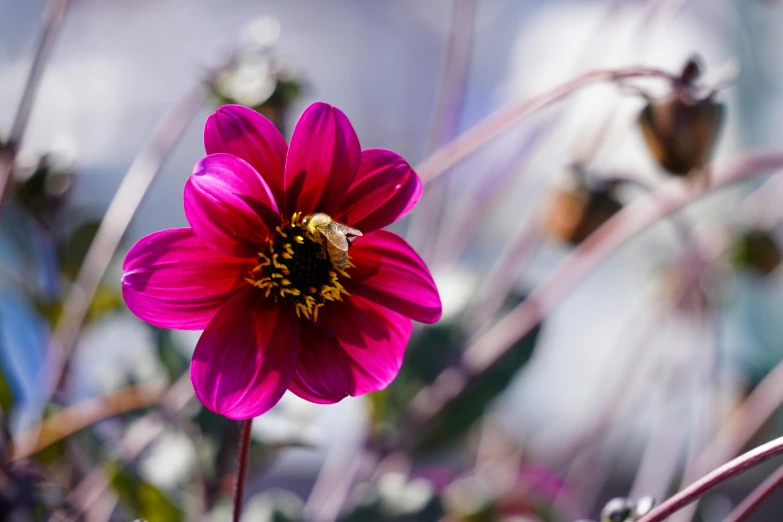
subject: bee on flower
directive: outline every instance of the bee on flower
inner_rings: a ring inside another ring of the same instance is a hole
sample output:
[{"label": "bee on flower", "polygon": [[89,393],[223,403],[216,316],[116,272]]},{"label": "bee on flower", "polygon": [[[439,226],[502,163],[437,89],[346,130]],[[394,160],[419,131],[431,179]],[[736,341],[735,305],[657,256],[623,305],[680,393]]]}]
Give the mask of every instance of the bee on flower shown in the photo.
[{"label": "bee on flower", "polygon": [[314,403],[331,403],[384,388],[397,376],[414,321],[434,324],[441,316],[441,301],[427,266],[401,237],[382,229],[410,211],[423,193],[421,181],[405,160],[394,152],[378,149],[363,150],[347,117],[334,107],[318,102],[307,108],[297,123],[289,146],[272,122],[248,108],[231,105],[222,107],[207,120],[204,137],[207,156],[198,162],[184,189],[184,208],[190,227],[158,231],[139,240],[127,255],[123,267],[122,293],[131,311],[145,321],[163,328],[203,330],[191,361],[191,378],[198,398],[206,407],[231,419],[248,419],[264,413],[277,403],[286,390]]}]

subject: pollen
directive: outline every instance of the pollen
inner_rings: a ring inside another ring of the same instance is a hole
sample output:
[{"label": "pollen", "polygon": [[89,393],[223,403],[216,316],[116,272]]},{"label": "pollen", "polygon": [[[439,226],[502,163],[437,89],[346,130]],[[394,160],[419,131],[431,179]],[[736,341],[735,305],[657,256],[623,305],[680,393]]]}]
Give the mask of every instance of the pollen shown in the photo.
[{"label": "pollen", "polygon": [[264,298],[285,299],[293,303],[297,316],[314,322],[318,320],[319,312],[327,302],[340,301],[349,294],[342,285],[341,278],[351,278],[346,272],[352,265],[349,261],[344,268],[338,270],[333,266],[324,244],[312,235],[302,224],[303,214],[295,213],[289,221],[276,228],[275,233],[258,253],[258,262],[246,279],[249,283],[263,291]]}]

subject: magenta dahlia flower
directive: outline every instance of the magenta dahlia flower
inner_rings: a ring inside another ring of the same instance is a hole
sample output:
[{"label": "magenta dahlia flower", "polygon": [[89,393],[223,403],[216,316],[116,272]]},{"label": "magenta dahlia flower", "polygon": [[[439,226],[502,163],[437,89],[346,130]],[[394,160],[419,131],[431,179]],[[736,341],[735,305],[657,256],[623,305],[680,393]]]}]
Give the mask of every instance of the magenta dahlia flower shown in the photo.
[{"label": "magenta dahlia flower", "polygon": [[[231,419],[246,419],[261,415],[277,403],[286,390],[314,403],[329,403],[384,388],[397,376],[412,329],[411,320],[432,324],[441,317],[441,303],[435,284],[424,262],[401,237],[381,229],[399,219],[413,207],[422,193],[421,181],[404,159],[391,151],[376,149],[361,151],[354,129],[342,111],[320,102],[308,107],[297,123],[289,146],[270,120],[242,106],[223,106],[207,120],[204,139],[207,155],[196,166],[184,189],[184,211],[191,228],[163,230],[144,237],[133,246],[123,264],[122,290],[127,305],[139,318],[162,328],[203,330],[191,361],[191,378],[198,398],[206,407]],[[320,225],[330,219],[358,232],[334,239],[349,251],[347,260],[331,255],[336,247],[311,218],[318,212]]]}]

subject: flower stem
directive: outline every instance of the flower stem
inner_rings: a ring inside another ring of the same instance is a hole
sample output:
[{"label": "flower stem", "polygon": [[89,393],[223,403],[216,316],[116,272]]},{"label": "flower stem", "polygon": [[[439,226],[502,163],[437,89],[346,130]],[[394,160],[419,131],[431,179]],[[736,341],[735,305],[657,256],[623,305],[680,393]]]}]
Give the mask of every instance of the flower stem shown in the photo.
[{"label": "flower stem", "polygon": [[0,152],[0,202],[4,199],[5,194],[10,183],[13,172],[13,165],[26,129],[35,96],[48,59],[54,47],[54,43],[70,0],[49,0],[43,15],[42,30],[35,52],[30,70],[16,112],[7,140],[6,146]]},{"label": "flower stem", "polygon": [[778,455],[783,454],[783,436],[768,443],[758,447],[723,465],[703,477],[665,501],[639,520],[639,522],[659,522],[664,520],[672,514],[693,502],[715,487],[729,479]]},{"label": "flower stem", "polygon": [[251,442],[251,435],[252,419],[248,419],[241,422],[241,432],[239,444],[236,479],[235,483],[234,498],[233,522],[239,522],[243,505],[244,491],[248,464],[249,450]]},{"label": "flower stem", "polygon": [[783,466],[781,466],[742,501],[724,520],[724,522],[742,522],[755,511],[756,508],[777,488],[783,485]]},{"label": "flower stem", "polygon": [[469,130],[435,151],[418,166],[416,170],[425,184],[432,181],[459,162],[473,153],[485,144],[526,117],[548,106],[589,85],[602,82],[617,82],[637,78],[660,78],[675,82],[679,79],[675,76],[658,69],[642,67],[631,67],[626,69],[589,71],[550,90],[531,98],[511,103],[495,111]]}]

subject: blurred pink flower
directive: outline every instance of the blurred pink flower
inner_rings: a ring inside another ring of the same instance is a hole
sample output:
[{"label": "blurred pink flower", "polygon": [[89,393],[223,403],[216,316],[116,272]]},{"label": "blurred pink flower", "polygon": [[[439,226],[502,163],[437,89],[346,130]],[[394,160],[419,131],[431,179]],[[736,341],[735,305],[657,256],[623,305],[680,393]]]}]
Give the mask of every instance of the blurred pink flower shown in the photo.
[{"label": "blurred pink flower", "polygon": [[[287,389],[310,402],[329,403],[384,388],[397,376],[411,332],[411,320],[434,323],[441,317],[441,301],[427,266],[401,237],[382,229],[412,209],[422,193],[421,181],[405,160],[393,152],[377,149],[361,151],[354,129],[342,111],[321,102],[309,106],[297,123],[289,146],[271,122],[247,107],[225,105],[207,120],[204,137],[207,155],[196,166],[184,189],[184,209],[191,228],[163,230],[140,239],[129,252],[123,266],[122,293],[129,308],[143,320],[166,329],[204,329],[192,358],[191,377],[197,396],[207,408],[233,419],[248,419],[262,414],[276,404]],[[363,232],[349,248],[350,262],[343,270],[334,267],[302,222],[303,217],[318,211]]]}]

